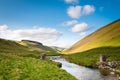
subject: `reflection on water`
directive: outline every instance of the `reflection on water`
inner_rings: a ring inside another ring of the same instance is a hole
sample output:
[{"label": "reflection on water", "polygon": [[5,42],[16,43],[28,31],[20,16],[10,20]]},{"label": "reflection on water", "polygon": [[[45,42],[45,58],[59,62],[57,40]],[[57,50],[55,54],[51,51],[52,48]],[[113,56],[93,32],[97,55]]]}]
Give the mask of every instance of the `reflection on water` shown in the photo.
[{"label": "reflection on water", "polygon": [[107,79],[108,76],[105,76],[101,75],[99,71],[97,70],[88,68],[74,64],[75,63],[70,63],[63,58],[61,58],[58,56],[51,56],[50,59],[56,62],[58,62],[62,63],[62,69],[66,70],[66,71],[75,77],[79,80],[110,80],[112,79]]}]

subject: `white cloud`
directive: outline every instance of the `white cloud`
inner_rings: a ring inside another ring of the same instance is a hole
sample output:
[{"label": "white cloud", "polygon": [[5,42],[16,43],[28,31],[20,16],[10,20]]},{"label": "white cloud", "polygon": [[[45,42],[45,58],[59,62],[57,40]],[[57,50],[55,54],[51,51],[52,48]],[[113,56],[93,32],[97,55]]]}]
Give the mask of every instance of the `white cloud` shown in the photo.
[{"label": "white cloud", "polygon": [[66,26],[71,26],[77,24],[79,22],[76,20],[73,20],[65,22],[61,25]]},{"label": "white cloud", "polygon": [[0,27],[0,31],[4,31],[8,29],[8,26],[4,24],[5,25],[1,25]]},{"label": "white cloud", "polygon": [[78,19],[79,18],[84,15],[88,15],[94,12],[95,11],[95,7],[91,5],[86,5],[84,6],[70,6],[67,10],[67,14],[72,18]]},{"label": "white cloud", "polygon": [[70,6],[67,11],[67,14],[72,18],[78,18],[82,15],[81,10],[82,12],[82,7],[80,6]]},{"label": "white cloud", "polygon": [[63,34],[55,29],[51,28],[38,28],[24,29],[18,29],[14,30],[8,29],[8,26],[6,25],[1,25],[0,28],[0,38],[2,38],[14,40],[20,40],[25,39],[32,40],[36,41],[41,42],[44,44],[49,45],[53,45],[51,44],[58,40],[61,36]]},{"label": "white cloud", "polygon": [[80,1],[76,0],[65,0],[66,3],[78,3]]},{"label": "white cloud", "polygon": [[94,6],[89,5],[85,5],[84,7],[83,5],[83,15],[87,15],[95,11],[95,10]]},{"label": "white cloud", "polygon": [[83,32],[88,29],[88,24],[84,22],[83,23],[77,24],[73,27],[71,29],[72,32]]},{"label": "white cloud", "polygon": [[85,32],[80,32],[79,36],[80,34],[80,37],[84,37],[88,34]]}]

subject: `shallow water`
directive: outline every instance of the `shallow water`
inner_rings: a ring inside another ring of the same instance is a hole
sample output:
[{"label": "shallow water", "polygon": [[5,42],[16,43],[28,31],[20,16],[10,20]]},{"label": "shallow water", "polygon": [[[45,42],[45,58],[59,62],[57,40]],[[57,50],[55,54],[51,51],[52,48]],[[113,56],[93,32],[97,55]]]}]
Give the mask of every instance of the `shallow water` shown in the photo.
[{"label": "shallow water", "polygon": [[63,58],[60,58],[60,56],[51,56],[50,59],[56,62],[58,62],[62,63],[62,65],[61,69],[63,69],[67,71],[69,73],[75,77],[79,80],[111,80],[111,79],[107,77],[109,76],[105,76],[101,75],[99,71],[94,69],[86,68],[87,67],[77,65],[73,63],[71,63],[67,61]]}]

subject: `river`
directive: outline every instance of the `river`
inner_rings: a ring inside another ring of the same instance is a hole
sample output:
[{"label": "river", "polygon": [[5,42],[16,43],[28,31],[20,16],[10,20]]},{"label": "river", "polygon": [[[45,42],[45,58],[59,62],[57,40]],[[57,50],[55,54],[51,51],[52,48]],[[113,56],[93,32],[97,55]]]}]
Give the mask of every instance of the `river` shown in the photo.
[{"label": "river", "polygon": [[59,56],[50,56],[49,58],[53,61],[62,63],[62,67],[60,68],[65,70],[79,80],[114,80],[114,77],[112,77],[108,75],[109,76],[104,76],[100,74],[99,70],[95,69],[85,68],[87,67],[77,65],[73,63],[71,63],[67,61],[63,58],[62,58]]}]

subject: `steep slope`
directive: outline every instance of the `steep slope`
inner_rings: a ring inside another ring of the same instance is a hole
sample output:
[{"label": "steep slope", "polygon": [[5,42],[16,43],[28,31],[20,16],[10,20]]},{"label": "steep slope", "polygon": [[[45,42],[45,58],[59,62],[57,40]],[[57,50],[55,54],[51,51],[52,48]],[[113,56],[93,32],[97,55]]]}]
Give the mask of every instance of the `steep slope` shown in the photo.
[{"label": "steep slope", "polygon": [[74,53],[81,52],[95,48],[104,47],[111,47],[109,46],[114,47],[119,47],[120,45],[120,19],[118,20],[117,20],[99,29],[86,37],[79,41],[71,47],[68,49],[64,50],[64,52],[69,53]]}]

